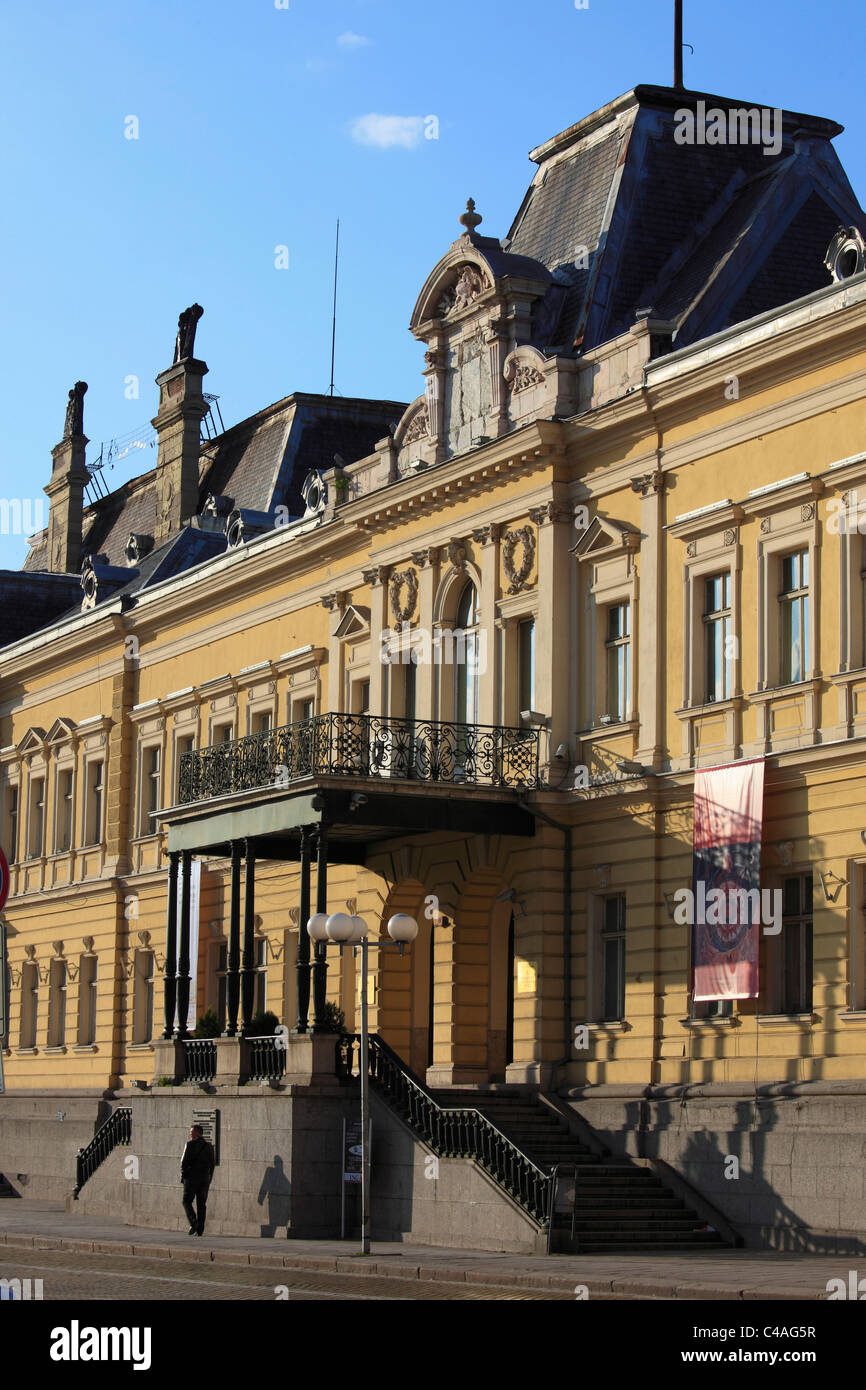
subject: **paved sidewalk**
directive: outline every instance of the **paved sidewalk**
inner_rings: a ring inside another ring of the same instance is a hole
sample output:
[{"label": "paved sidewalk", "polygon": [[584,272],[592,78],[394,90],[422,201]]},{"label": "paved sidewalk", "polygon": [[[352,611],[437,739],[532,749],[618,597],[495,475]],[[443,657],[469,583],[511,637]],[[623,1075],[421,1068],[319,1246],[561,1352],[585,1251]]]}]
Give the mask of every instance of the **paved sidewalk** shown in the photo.
[{"label": "paved sidewalk", "polygon": [[741,1251],[542,1257],[375,1242],[369,1258],[358,1254],[358,1241],[269,1239],[260,1237],[206,1236],[200,1241],[182,1234],[127,1226],[118,1221],[68,1215],[61,1202],[13,1198],[0,1200],[0,1246],[29,1246],[45,1249],[67,1249],[164,1258],[352,1273],[384,1274],[411,1279],[457,1281],[489,1286],[568,1290],[584,1284],[590,1295],[688,1300],[756,1300],[811,1301],[827,1298],[827,1280],[848,1277],[850,1269],[857,1269],[857,1257]]}]

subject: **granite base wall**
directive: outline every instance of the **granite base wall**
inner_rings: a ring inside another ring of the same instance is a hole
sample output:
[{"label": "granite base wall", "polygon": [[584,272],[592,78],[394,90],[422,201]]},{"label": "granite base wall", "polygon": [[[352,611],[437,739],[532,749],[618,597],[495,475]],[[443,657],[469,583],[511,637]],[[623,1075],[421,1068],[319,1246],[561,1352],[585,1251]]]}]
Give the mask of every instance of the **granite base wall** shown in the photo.
[{"label": "granite base wall", "polygon": [[342,1119],[355,1116],[356,1103],[340,1088],[275,1091],[265,1087],[259,1095],[246,1088],[206,1095],[193,1088],[171,1087],[163,1094],[121,1095],[116,1102],[132,1108],[132,1143],[114,1150],[67,1208],[71,1215],[84,1219],[90,1214],[122,1220],[126,1224],[185,1232],[188,1224],[181,1204],[180,1159],[195,1109],[217,1109],[219,1116],[218,1163],[208,1197],[207,1230],[212,1234],[329,1239],[339,1234]]},{"label": "granite base wall", "polygon": [[[177,1086],[75,1097],[47,1094],[0,1096],[0,1169],[23,1196],[65,1200],[69,1216],[84,1227],[89,1215],[171,1232],[186,1231],[188,1224],[181,1204],[180,1159],[195,1109],[219,1111],[219,1162],[209,1194],[207,1228],[209,1234],[309,1238],[339,1237],[342,1120],[358,1118],[357,1087],[295,1087],[277,1090],[249,1085],[204,1093],[197,1087]],[[438,1159],[373,1093],[372,1211],[374,1239],[449,1247],[530,1253],[546,1248],[533,1223],[482,1170],[466,1159]],[[77,1154],[113,1110],[122,1105],[132,1108],[132,1143],[116,1147],[73,1200]],[[359,1235],[359,1187],[347,1189],[347,1237]]]},{"label": "granite base wall", "polygon": [[741,1088],[704,1086],[685,1093],[674,1089],[612,1094],[614,1087],[570,1092],[565,1098],[613,1153],[663,1161],[724,1214],[749,1247],[831,1254],[866,1255],[866,1087],[858,1083],[820,1086],[805,1083],[744,1093]]},{"label": "granite base wall", "polygon": [[519,1253],[545,1253],[546,1238],[520,1208],[473,1162],[463,1159],[438,1158],[373,1094],[371,1108],[373,1122],[371,1201],[373,1238],[378,1240],[411,1241],[427,1245]]},{"label": "granite base wall", "polygon": [[102,1090],[89,1092],[65,1093],[14,1091],[0,1095],[0,1170],[20,1196],[51,1200],[63,1200],[75,1185],[76,1157],[79,1149],[86,1146],[109,1115],[114,1104]]}]

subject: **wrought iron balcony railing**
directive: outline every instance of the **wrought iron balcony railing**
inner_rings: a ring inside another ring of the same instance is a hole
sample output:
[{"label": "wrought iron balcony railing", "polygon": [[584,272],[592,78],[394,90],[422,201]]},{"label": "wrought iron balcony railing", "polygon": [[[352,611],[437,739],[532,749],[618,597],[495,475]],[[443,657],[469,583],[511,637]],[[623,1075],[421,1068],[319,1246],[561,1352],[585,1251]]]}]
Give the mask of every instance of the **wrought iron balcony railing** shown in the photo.
[{"label": "wrought iron balcony railing", "polygon": [[525,789],[539,786],[539,731],[534,728],[509,728],[356,714],[330,713],[180,755],[179,802],[183,804],[271,786],[283,786],[318,775],[374,778]]}]

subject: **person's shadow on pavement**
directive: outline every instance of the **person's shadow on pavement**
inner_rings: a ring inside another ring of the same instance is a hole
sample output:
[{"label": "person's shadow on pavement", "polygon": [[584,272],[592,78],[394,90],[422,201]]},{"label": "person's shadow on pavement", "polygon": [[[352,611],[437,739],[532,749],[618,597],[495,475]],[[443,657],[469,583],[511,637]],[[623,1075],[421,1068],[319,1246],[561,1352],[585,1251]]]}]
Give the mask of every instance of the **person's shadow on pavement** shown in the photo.
[{"label": "person's shadow on pavement", "polygon": [[291,1209],[291,1185],[284,1171],[282,1157],[275,1155],[272,1167],[266,1169],[259,1192],[257,1200],[261,1206],[267,1198],[269,1220],[267,1225],[262,1225],[260,1234],[264,1237],[274,1237],[277,1227],[286,1227],[288,1232]]}]

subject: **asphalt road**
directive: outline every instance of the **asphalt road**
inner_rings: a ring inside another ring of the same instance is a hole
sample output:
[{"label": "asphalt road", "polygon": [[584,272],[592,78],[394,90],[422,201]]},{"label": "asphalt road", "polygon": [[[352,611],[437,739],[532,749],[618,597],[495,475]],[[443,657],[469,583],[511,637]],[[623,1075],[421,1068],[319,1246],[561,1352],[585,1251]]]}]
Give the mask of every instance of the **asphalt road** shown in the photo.
[{"label": "asphalt road", "polygon": [[421,1281],[387,1277],[210,1263],[73,1251],[38,1250],[6,1246],[0,1252],[0,1277],[42,1280],[43,1301],[133,1301],[336,1301],[572,1301],[573,1295],[559,1290],[535,1291],[476,1286],[437,1280]]}]

